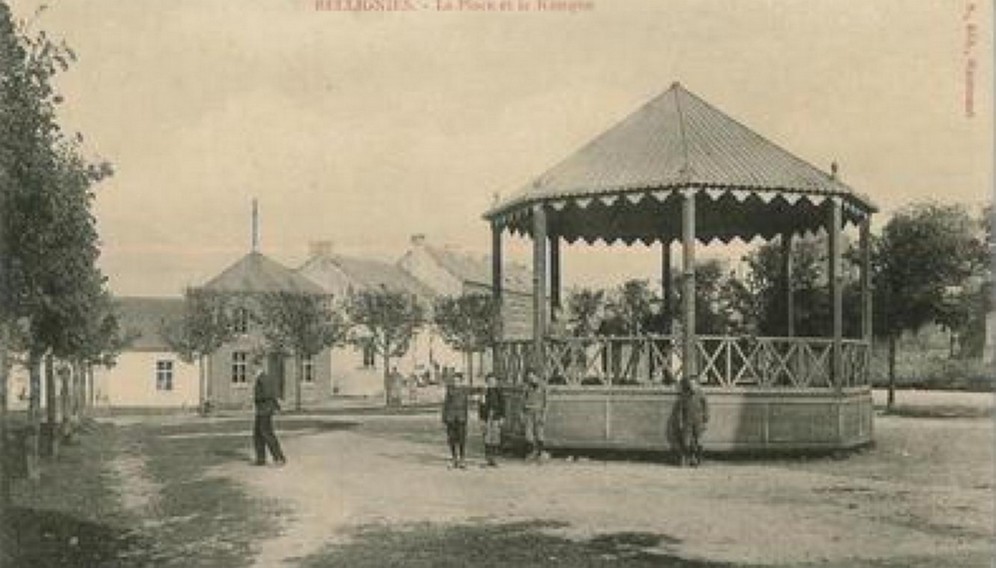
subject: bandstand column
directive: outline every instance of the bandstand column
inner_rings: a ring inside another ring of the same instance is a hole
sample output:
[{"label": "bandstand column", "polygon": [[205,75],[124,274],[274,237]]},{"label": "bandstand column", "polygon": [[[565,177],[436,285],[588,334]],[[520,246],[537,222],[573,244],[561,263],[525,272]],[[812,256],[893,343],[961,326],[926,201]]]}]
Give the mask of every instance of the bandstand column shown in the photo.
[{"label": "bandstand column", "polygon": [[552,311],[561,319],[560,311],[562,307],[561,296],[561,281],[560,242],[560,238],[554,234],[549,236],[549,244],[550,250],[549,254],[550,272],[550,302]]},{"label": "bandstand column", "polygon": [[830,199],[830,206],[827,231],[829,238],[829,278],[832,313],[832,340],[831,365],[831,383],[840,390],[843,386],[843,379],[842,338],[843,334],[842,309],[842,300],[843,278],[841,267],[841,203],[839,198],[834,197]]},{"label": "bandstand column", "polygon": [[533,362],[539,371],[543,372],[545,366],[544,339],[547,334],[547,264],[547,249],[548,241],[546,215],[542,204],[535,204],[532,212],[533,224],[533,317],[533,345],[534,349]]},{"label": "bandstand column", "polygon": [[491,268],[492,274],[492,297],[498,312],[495,322],[494,338],[496,343],[492,350],[492,369],[499,377],[502,372],[500,366],[500,358],[497,343],[501,341],[503,332],[502,325],[504,310],[502,306],[503,285],[502,228],[496,221],[491,224],[492,236]]},{"label": "bandstand column", "polygon": [[672,307],[673,301],[672,270],[671,245],[670,239],[662,242],[661,271],[663,302],[662,316],[665,327],[665,333],[670,334],[673,329],[672,321],[673,317]]},{"label": "bandstand column", "polygon": [[871,215],[867,214],[860,224],[859,243],[861,262],[861,279],[860,283],[861,291],[862,337],[866,345],[865,360],[865,383],[869,377],[871,351],[873,331],[873,310],[871,284],[871,253],[870,249],[871,243],[870,233]]},{"label": "bandstand column", "polygon": [[791,231],[781,235],[781,242],[782,250],[781,254],[782,268],[781,266],[782,287],[785,303],[785,334],[790,338],[795,336],[795,320],[794,299],[792,279],[793,279],[793,264],[792,253],[793,239]]},{"label": "bandstand column", "polygon": [[683,244],[682,265],[683,269],[682,278],[683,345],[683,377],[686,381],[697,376],[696,343],[695,300],[695,195],[693,190],[687,190],[684,195],[682,210],[682,240]]}]

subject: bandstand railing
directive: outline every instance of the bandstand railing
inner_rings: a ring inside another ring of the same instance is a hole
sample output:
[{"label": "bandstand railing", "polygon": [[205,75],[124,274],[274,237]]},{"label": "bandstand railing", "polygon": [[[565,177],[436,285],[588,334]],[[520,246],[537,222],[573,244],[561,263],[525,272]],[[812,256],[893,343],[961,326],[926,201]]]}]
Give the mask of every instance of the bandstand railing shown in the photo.
[{"label": "bandstand railing", "polygon": [[[828,338],[732,336],[701,335],[696,337],[696,365],[699,379],[704,385],[729,388],[777,388],[800,389],[859,386],[869,384],[870,350],[866,340],[844,339],[841,345],[841,377],[833,381],[832,364],[833,340]],[[609,336],[550,338],[544,341],[544,370],[551,384],[579,386],[648,386],[672,384],[680,378],[683,368],[681,338],[667,335],[645,335],[641,336]],[[501,342],[497,347],[498,363],[506,380],[514,384],[522,382],[527,368],[535,363],[534,344],[526,339]]]}]

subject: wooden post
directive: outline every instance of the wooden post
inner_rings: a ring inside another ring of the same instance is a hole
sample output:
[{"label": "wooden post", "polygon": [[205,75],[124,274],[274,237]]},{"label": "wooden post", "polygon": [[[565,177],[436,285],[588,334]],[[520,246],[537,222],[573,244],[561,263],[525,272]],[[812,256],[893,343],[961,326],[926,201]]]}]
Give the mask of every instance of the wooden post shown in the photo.
[{"label": "wooden post", "polygon": [[545,364],[544,341],[546,335],[547,319],[547,251],[548,237],[545,211],[542,204],[535,204],[532,211],[533,221],[533,306],[534,310],[533,325],[534,363],[539,373],[545,373]]},{"label": "wooden post", "polygon": [[683,328],[683,377],[685,381],[697,377],[695,303],[695,196],[693,190],[687,190],[684,195],[682,212],[683,268],[682,288]]},{"label": "wooden post", "polygon": [[792,279],[793,277],[793,263],[792,254],[793,238],[791,232],[783,233],[781,238],[782,252],[782,285],[785,302],[785,312],[786,324],[785,328],[786,336],[791,338],[795,336],[795,320],[794,299]]},{"label": "wooden post", "polygon": [[557,319],[562,319],[561,312],[561,285],[560,240],[557,235],[549,235],[549,245],[550,249],[549,254],[550,288],[550,302],[553,314]]},{"label": "wooden post", "polygon": [[871,283],[871,237],[870,233],[871,217],[869,212],[860,225],[859,244],[861,259],[861,275],[862,339],[866,345],[863,384],[870,384],[870,369],[873,332],[873,311]]},{"label": "wooden post", "polygon": [[829,278],[832,315],[831,383],[839,390],[844,386],[842,350],[842,291],[843,277],[841,269],[841,203],[839,198],[834,197],[829,200],[830,205],[828,222],[829,250]]},{"label": "wooden post", "polygon": [[672,321],[674,315],[672,311],[673,297],[672,274],[671,244],[670,240],[666,240],[662,243],[661,268],[661,273],[663,296],[663,304],[662,315],[665,333],[670,334],[673,329]]},{"label": "wooden post", "polygon": [[496,222],[492,222],[491,228],[492,232],[492,250],[491,254],[492,268],[492,297],[497,310],[494,334],[495,344],[492,348],[492,370],[498,376],[505,371],[500,366],[500,357],[498,343],[502,340],[503,328],[503,316],[505,312],[503,305],[503,270],[502,247],[502,227]]}]

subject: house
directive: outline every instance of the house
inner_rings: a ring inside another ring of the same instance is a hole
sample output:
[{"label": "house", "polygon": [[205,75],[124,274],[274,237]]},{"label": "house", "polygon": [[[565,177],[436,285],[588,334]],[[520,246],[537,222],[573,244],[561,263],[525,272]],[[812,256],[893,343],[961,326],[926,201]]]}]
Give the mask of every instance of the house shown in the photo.
[{"label": "house", "polygon": [[[365,290],[385,289],[410,294],[419,300],[429,320],[433,302],[437,295],[426,285],[393,263],[367,258],[361,258],[335,253],[330,241],[311,243],[309,258],[296,272],[318,284],[335,299],[347,298],[350,294]],[[363,347],[354,342],[331,350],[333,381],[338,395],[371,396],[383,394],[384,363],[371,346]],[[390,362],[403,375],[408,376],[415,373],[422,373],[446,366],[459,366],[460,356],[442,342],[434,331],[429,321],[413,339],[409,349],[403,356]]]},{"label": "house", "polygon": [[[491,260],[489,255],[476,255],[448,246],[439,246],[428,243],[424,233],[411,236],[409,249],[401,256],[397,263],[403,270],[423,283],[439,296],[457,296],[467,294],[491,294],[492,286]],[[507,339],[527,339],[531,337],[533,307],[532,302],[532,283],[530,270],[520,264],[506,263],[503,271],[502,318],[502,334]]]},{"label": "house", "polygon": [[[214,405],[224,407],[250,407],[253,403],[253,379],[251,375],[251,361],[257,355],[265,356],[267,369],[280,383],[285,405],[290,405],[299,398],[296,387],[297,368],[293,358],[280,353],[268,351],[259,321],[259,300],[263,294],[275,292],[290,292],[304,294],[325,295],[325,291],[317,284],[257,251],[253,250],[199,288],[203,290],[227,295],[235,306],[235,337],[207,359],[207,399]],[[302,362],[300,399],[303,406],[320,404],[329,400],[333,393],[330,350],[325,348],[321,353]]]},{"label": "house", "polygon": [[183,298],[145,297],[121,297],[114,300],[114,309],[125,336],[131,339],[127,347],[119,354],[115,366],[108,368],[100,367],[94,368],[94,402],[97,407],[129,408],[198,408],[200,388],[198,364],[183,362],[167,345],[160,333],[164,326],[182,317],[184,306]]}]

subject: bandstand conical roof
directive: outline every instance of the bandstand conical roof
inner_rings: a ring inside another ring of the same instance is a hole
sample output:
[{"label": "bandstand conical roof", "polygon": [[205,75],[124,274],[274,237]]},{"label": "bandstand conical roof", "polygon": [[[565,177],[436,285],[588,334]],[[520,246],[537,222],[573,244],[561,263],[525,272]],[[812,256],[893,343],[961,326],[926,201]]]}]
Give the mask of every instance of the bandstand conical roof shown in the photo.
[{"label": "bandstand conical roof", "polygon": [[696,235],[701,241],[768,238],[784,233],[816,232],[827,224],[826,203],[829,199],[841,200],[844,222],[859,222],[876,209],[874,205],[831,174],[823,171],[768,140],[674,82],[671,87],[485,214],[485,218],[503,228],[519,234],[531,234],[532,205],[545,205],[551,232],[568,240],[646,242],[680,238],[681,195],[688,190],[696,194]]}]

